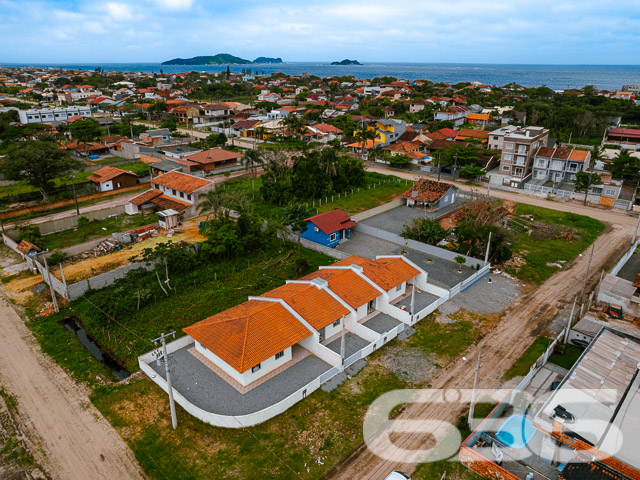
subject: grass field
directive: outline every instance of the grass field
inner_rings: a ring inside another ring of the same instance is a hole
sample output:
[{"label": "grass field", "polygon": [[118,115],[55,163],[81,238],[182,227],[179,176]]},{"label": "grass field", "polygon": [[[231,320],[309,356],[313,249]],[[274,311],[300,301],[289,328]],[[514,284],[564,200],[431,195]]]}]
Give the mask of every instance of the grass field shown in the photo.
[{"label": "grass field", "polygon": [[[511,247],[514,254],[520,255],[526,260],[526,264],[520,267],[507,269],[508,273],[521,279],[538,285],[542,283],[558,270],[558,265],[549,265],[554,263],[558,264],[567,263],[586,250],[604,229],[604,224],[597,220],[584,216],[566,212],[562,212],[524,204],[516,204],[514,215],[532,215],[535,222],[544,222],[552,227],[547,229],[548,237],[542,238],[534,234],[520,233]],[[555,238],[564,232],[573,232],[573,239]]]},{"label": "grass field", "polygon": [[[306,202],[312,214],[324,212],[339,208],[352,215],[377,206],[392,200],[410,188],[411,183],[397,177],[366,172],[366,186],[354,190],[353,195],[349,192],[346,196],[342,195],[319,200]],[[282,217],[284,209],[283,205],[273,205],[262,200],[259,193],[262,183],[259,176],[255,182],[255,198],[254,203],[256,214],[264,219]],[[251,179],[246,179],[228,180],[222,184],[222,189],[230,191],[243,191],[251,196]]]},{"label": "grass field", "polygon": [[[546,337],[538,337],[506,372],[503,376],[503,380],[506,381],[518,376],[524,376],[528,374],[530,368],[545,351],[553,340]],[[570,369],[582,353],[583,350],[573,345],[566,345],[564,354],[553,352],[548,361],[566,369]]]}]

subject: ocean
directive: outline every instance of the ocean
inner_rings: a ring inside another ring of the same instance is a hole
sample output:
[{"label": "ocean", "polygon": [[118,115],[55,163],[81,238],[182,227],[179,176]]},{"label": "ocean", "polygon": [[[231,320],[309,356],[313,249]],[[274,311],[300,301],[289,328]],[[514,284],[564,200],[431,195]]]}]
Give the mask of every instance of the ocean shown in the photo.
[{"label": "ocean", "polygon": [[[391,76],[407,80],[426,79],[431,81],[452,83],[477,81],[485,84],[501,86],[513,82],[527,87],[546,86],[555,90],[578,88],[588,85],[593,85],[599,89],[618,90],[624,84],[640,84],[640,65],[631,66],[593,65],[527,65],[481,64],[427,63],[365,63],[359,66],[334,66],[320,62],[288,62],[280,64],[230,65],[231,72],[240,72],[244,69],[250,69],[255,73],[269,73],[280,72],[290,75],[312,74],[320,77],[350,75],[363,79],[369,79],[381,76]],[[157,63],[114,63],[98,64],[86,63],[84,64],[0,64],[0,66],[17,67],[31,66],[42,68],[48,67],[92,70],[99,67],[106,71],[130,71],[176,73],[188,71],[217,72],[226,70],[226,65],[208,66],[161,65]]]}]

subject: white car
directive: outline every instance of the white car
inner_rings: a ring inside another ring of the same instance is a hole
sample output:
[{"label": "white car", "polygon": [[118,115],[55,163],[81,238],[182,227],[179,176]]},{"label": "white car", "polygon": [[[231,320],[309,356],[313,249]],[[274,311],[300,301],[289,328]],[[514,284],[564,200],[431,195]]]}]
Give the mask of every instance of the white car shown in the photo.
[{"label": "white car", "polygon": [[411,480],[409,476],[401,472],[397,471],[393,471],[384,479],[387,480]]}]

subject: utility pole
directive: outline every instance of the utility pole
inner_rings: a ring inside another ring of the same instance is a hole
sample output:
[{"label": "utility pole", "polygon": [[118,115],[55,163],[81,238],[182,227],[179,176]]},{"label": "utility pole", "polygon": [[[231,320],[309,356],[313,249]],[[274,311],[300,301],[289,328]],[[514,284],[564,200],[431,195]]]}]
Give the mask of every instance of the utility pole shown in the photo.
[{"label": "utility pole", "polygon": [[481,356],[481,347],[479,347],[477,362],[474,381],[470,406],[468,420],[469,428],[473,430],[472,421],[474,415],[475,399],[477,383],[479,373]]},{"label": "utility pole", "polygon": [[74,198],[75,205],[76,209],[76,212],[78,216],[80,215],[79,208],[76,191],[75,184],[75,178],[72,174],[72,187]]},{"label": "utility pole", "polygon": [[171,337],[175,337],[175,331],[165,334],[164,333],[159,337],[151,341],[156,345],[159,342],[161,342],[162,348],[162,358],[165,365],[165,369],[167,385],[170,407],[172,423],[173,430],[177,429],[177,419],[175,405],[173,396],[173,392],[171,380],[169,363],[169,359],[166,346],[166,338]]},{"label": "utility pole", "polygon": [[341,321],[342,325],[341,332],[341,345],[340,349],[341,361],[341,371],[345,370],[344,369],[345,357],[345,326],[346,320],[344,316]]},{"label": "utility pole", "polygon": [[489,236],[487,246],[486,253],[485,251],[484,266],[486,266],[487,265],[489,256],[490,248],[490,244],[491,240],[492,232],[489,232]]},{"label": "utility pole", "polygon": [[582,305],[583,300],[583,296],[585,291],[588,278],[589,271],[595,247],[595,242],[592,246],[592,247],[585,275],[583,286],[580,295],[580,299],[579,303]]},{"label": "utility pole", "polygon": [[565,344],[568,342],[569,334],[572,325],[572,321],[576,304],[577,300],[577,294],[574,298],[574,300],[571,311],[570,316],[568,320],[564,338],[564,342]]}]

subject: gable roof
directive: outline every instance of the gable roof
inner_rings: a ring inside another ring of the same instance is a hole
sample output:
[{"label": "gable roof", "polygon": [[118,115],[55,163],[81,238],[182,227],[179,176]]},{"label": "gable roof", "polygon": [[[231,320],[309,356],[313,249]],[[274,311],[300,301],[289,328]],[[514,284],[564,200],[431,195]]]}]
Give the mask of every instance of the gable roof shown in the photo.
[{"label": "gable roof", "polygon": [[262,295],[262,297],[274,298],[278,298],[283,300],[315,329],[319,330],[349,314],[349,310],[346,308],[328,293],[314,285],[295,283],[288,283]]},{"label": "gable roof", "polygon": [[179,191],[190,194],[199,189],[212,183],[211,181],[200,178],[190,175],[175,171],[172,171],[152,179],[150,183],[163,186]]},{"label": "gable roof", "polygon": [[536,157],[543,157],[552,159],[563,160],[569,160],[574,161],[583,162],[589,157],[589,152],[582,150],[568,149],[564,148],[546,147],[540,147],[536,153]]},{"label": "gable roof", "polygon": [[313,334],[285,308],[278,302],[251,300],[217,314],[182,330],[239,372],[242,373]]},{"label": "gable roof", "polygon": [[389,258],[379,258],[374,261],[357,255],[353,255],[335,263],[334,266],[343,266],[358,265],[362,267],[364,275],[385,290],[389,290],[418,275],[421,272],[399,257]]},{"label": "gable roof", "polygon": [[138,178],[138,175],[130,171],[125,170],[110,166],[105,166],[93,172],[88,178],[88,180],[97,183],[103,183],[109,181],[118,177],[122,175],[131,175]]},{"label": "gable roof", "polygon": [[403,194],[403,198],[415,200],[420,202],[433,203],[437,201],[445,195],[453,185],[447,183],[430,180],[422,178],[418,180],[412,187]]},{"label": "gable roof", "polygon": [[366,304],[381,295],[379,291],[351,270],[344,268],[329,268],[321,269],[302,278],[301,280],[312,280],[315,278],[321,278],[327,280],[330,289],[352,308],[356,309]]},{"label": "gable roof", "polygon": [[225,150],[220,148],[215,148],[193,154],[185,157],[187,160],[195,162],[199,164],[208,164],[243,158],[242,154]]},{"label": "gable roof", "polygon": [[448,138],[454,138],[458,135],[458,131],[451,129],[447,128],[443,128],[436,131]]},{"label": "gable roof", "polygon": [[488,139],[490,131],[477,130],[469,129],[461,129],[458,134],[456,139],[461,138],[469,138]]},{"label": "gable roof", "polygon": [[129,200],[129,203],[139,206],[152,200],[157,197],[162,196],[162,191],[155,189],[151,189]]},{"label": "gable roof", "polygon": [[336,209],[331,211],[319,214],[305,219],[306,221],[311,222],[326,234],[330,234],[342,230],[355,227],[356,223],[341,209]]},{"label": "gable roof", "polygon": [[22,253],[24,254],[28,254],[31,250],[35,250],[35,251],[40,253],[41,249],[32,243],[27,241],[27,240],[22,239],[16,248]]}]

